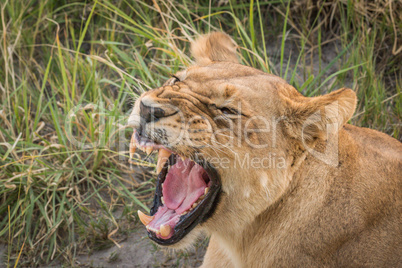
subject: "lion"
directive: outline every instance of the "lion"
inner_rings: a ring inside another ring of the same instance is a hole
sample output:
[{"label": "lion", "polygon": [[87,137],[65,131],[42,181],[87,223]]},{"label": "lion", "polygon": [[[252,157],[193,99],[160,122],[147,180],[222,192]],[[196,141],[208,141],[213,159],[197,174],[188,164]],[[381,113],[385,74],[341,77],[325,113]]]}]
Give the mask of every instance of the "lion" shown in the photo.
[{"label": "lion", "polygon": [[237,57],[235,41],[220,31],[199,37],[191,46],[195,64],[173,75],[163,86],[143,93],[135,103],[127,124],[134,128],[130,148],[131,156],[138,147],[149,154],[158,150],[156,191],[150,216],[138,210],[140,220],[146,227],[150,239],[162,246],[173,248],[186,248],[203,232],[211,238],[201,267],[328,267],[361,266],[392,267],[401,266],[401,199],[402,145],[398,140],[377,131],[348,124],[356,108],[357,96],[351,89],[343,88],[322,96],[306,97],[280,77],[240,64]]}]

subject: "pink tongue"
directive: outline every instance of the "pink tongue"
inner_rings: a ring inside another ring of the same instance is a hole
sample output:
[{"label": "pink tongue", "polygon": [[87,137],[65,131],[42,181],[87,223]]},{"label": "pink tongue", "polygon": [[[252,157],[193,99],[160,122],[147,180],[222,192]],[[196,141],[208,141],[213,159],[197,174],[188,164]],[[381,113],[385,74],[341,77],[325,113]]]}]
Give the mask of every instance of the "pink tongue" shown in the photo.
[{"label": "pink tongue", "polygon": [[175,210],[178,215],[192,207],[192,205],[200,196],[204,194],[204,191],[207,186],[204,179],[208,177],[207,173],[202,167],[188,159],[182,161],[179,159],[176,164],[171,167],[163,184],[162,192],[165,204],[170,209]]}]

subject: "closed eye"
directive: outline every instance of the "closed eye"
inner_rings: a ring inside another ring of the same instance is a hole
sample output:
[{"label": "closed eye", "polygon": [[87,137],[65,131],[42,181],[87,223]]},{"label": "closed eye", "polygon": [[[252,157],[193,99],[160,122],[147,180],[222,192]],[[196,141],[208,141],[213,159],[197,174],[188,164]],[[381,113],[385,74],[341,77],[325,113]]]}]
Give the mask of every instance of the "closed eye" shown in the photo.
[{"label": "closed eye", "polygon": [[234,109],[226,107],[218,107],[218,108],[223,114],[228,115],[237,115],[242,114],[240,113]]},{"label": "closed eye", "polygon": [[173,78],[172,84],[177,83],[175,82],[180,82],[180,80],[177,76],[173,75],[170,76]]},{"label": "closed eye", "polygon": [[226,107],[223,107],[218,109],[224,114],[235,114],[233,111]]},{"label": "closed eye", "polygon": [[180,82],[180,79],[176,76],[172,74],[170,74],[170,76],[171,78],[166,81],[163,85],[163,86],[167,86],[167,85],[171,86],[178,82]]},{"label": "closed eye", "polygon": [[249,116],[245,114],[239,110],[236,109],[231,107],[223,106],[219,107],[215,104],[209,104],[209,107],[214,110],[218,110],[223,114],[231,118],[233,118],[239,116],[243,116],[247,117]]}]

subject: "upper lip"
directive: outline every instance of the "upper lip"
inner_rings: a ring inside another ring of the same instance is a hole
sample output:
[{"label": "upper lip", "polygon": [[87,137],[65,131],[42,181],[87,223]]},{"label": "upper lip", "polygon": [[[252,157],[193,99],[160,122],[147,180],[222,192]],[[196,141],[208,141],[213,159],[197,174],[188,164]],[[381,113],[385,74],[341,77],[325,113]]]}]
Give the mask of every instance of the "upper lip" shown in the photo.
[{"label": "upper lip", "polygon": [[159,173],[166,162],[168,157],[172,154],[173,154],[173,151],[172,151],[163,145],[157,143],[145,137],[140,136],[138,131],[134,130],[134,132],[131,139],[129,148],[130,156],[130,161],[133,156],[137,148],[141,149],[141,150],[146,152],[148,154],[152,153],[152,151],[157,150],[159,151],[158,156],[157,169],[157,173]]},{"label": "upper lip", "polygon": [[131,142],[135,142],[136,144],[139,148],[144,148],[150,146],[151,146],[155,149],[160,149],[162,148],[171,151],[163,145],[159,144],[152,140],[140,135],[138,131],[134,130],[134,135],[133,133],[134,141],[132,138]]}]

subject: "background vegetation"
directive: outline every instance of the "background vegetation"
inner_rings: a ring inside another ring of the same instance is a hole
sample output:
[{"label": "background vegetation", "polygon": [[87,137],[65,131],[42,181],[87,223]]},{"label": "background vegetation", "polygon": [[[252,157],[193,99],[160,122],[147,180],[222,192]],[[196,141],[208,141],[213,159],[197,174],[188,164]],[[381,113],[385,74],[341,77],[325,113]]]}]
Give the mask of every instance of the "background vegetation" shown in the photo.
[{"label": "background vegetation", "polygon": [[[33,266],[54,261],[73,265],[78,254],[118,242],[121,235],[134,227],[137,220],[134,213],[139,206],[146,207],[154,182],[152,178],[136,179],[127,166],[127,141],[131,130],[124,127],[132,104],[136,97],[150,88],[159,86],[174,72],[191,64],[188,43],[202,33],[223,29],[239,43],[238,51],[243,63],[283,77],[306,95],[317,95],[346,85],[355,90],[359,98],[358,110],[352,120],[353,124],[383,131],[401,140],[402,32],[402,5],[400,1],[385,0],[297,1],[238,1],[132,0],[124,1],[104,0],[80,2],[61,0],[2,0],[0,7],[0,241],[8,245],[6,256],[0,261],[9,265]],[[69,129],[66,119],[74,126]]]}]

